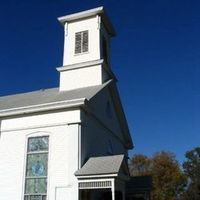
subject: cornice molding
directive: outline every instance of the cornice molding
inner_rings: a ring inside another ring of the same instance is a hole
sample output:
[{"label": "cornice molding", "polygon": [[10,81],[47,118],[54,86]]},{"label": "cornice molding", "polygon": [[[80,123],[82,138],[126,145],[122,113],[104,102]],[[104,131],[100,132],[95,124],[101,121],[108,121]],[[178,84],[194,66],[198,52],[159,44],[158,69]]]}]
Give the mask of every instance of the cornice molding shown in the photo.
[{"label": "cornice molding", "polygon": [[62,72],[67,71],[74,70],[82,68],[92,67],[96,65],[101,65],[106,72],[110,75],[111,79],[115,80],[117,83],[117,79],[113,72],[109,69],[111,68],[106,67],[106,65],[104,61],[104,59],[98,59],[100,60],[96,60],[85,62],[79,63],[68,65],[66,65],[59,67],[56,68],[58,72]]},{"label": "cornice molding", "polygon": [[81,99],[77,99],[71,100],[63,101],[48,103],[35,105],[22,107],[16,108],[14,108],[3,110],[0,111],[0,117],[5,117],[17,115],[27,114],[39,112],[49,111],[66,108],[79,107],[85,104],[86,100],[85,98],[79,98]]},{"label": "cornice molding", "polygon": [[104,61],[102,60],[104,59],[99,59],[101,60],[96,60],[92,61],[84,62],[74,64],[62,66],[57,68],[56,67],[57,71],[58,71],[60,72],[72,70],[83,68],[90,67],[97,65],[102,65]]},{"label": "cornice molding", "polygon": [[65,16],[59,17],[57,18],[60,23],[64,26],[67,23],[69,23],[73,21],[76,21],[91,17],[96,16],[98,16],[97,15],[102,17],[102,20],[105,26],[108,31],[108,32],[111,36],[115,36],[116,34],[115,30],[108,17],[102,5],[101,7],[99,7],[92,9],[76,13],[67,15]]}]

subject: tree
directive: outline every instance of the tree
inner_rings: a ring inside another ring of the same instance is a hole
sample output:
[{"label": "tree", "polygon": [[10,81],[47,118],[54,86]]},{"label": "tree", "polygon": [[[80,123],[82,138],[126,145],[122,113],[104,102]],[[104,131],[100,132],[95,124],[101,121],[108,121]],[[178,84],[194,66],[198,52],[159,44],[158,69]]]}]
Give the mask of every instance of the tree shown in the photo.
[{"label": "tree", "polygon": [[186,191],[184,195],[183,194],[183,199],[188,200],[199,200],[200,198],[200,147],[197,147],[190,151],[187,151],[185,155],[186,159],[186,160],[183,164],[183,168],[185,173],[188,178],[188,186]]},{"label": "tree", "polygon": [[172,200],[177,199],[184,190],[185,185],[186,183],[186,179],[182,171],[181,170],[179,165],[176,159],[175,160],[175,155],[169,152],[167,152],[161,151],[163,152],[156,153],[152,158],[152,168],[153,186],[152,199],[155,200]]},{"label": "tree", "polygon": [[130,172],[131,176],[142,176],[151,175],[151,171],[150,167],[151,163],[151,159],[144,155],[140,154],[138,154],[134,155],[131,159],[129,164]]},{"label": "tree", "polygon": [[179,166],[178,162],[175,158],[174,154],[167,152],[162,151],[155,154],[151,157],[148,157],[144,155],[139,154],[132,157],[130,164],[130,169],[131,175],[137,176],[150,175],[152,176],[153,184],[152,196],[152,200],[173,200],[177,199],[182,192],[184,188],[186,181],[186,179],[182,171]]}]

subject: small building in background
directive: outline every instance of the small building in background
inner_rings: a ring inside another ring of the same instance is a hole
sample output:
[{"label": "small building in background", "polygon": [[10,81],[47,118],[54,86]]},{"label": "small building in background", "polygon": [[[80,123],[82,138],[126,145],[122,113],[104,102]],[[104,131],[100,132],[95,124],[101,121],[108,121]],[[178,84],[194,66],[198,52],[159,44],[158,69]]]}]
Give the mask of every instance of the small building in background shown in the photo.
[{"label": "small building in background", "polygon": [[129,181],[126,184],[126,200],[149,200],[151,199],[152,181],[152,177],[150,176],[134,176],[136,177],[131,177]]}]

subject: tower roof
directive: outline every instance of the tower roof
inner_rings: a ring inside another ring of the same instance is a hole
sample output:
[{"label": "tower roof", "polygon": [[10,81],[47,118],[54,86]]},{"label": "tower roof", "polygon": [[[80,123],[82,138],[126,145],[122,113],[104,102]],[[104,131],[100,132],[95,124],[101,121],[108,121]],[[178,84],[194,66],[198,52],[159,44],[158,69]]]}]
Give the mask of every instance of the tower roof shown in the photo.
[{"label": "tower roof", "polygon": [[67,22],[71,22],[73,21],[82,19],[98,15],[99,16],[101,16],[102,21],[108,31],[108,32],[111,36],[115,36],[116,34],[114,28],[111,23],[109,19],[106,14],[105,10],[104,9],[102,5],[101,7],[99,7],[92,9],[80,12],[59,17],[58,16],[58,21],[63,25]]}]

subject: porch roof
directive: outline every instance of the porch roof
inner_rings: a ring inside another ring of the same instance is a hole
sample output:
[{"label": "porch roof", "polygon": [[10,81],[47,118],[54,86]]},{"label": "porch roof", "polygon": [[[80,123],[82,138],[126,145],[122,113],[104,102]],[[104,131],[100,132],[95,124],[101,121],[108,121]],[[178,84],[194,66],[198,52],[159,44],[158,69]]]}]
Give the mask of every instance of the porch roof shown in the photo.
[{"label": "porch roof", "polygon": [[123,155],[113,155],[111,156],[92,157],[83,165],[83,167],[74,173],[77,176],[85,176],[98,175],[117,174],[119,173],[125,156]]}]

